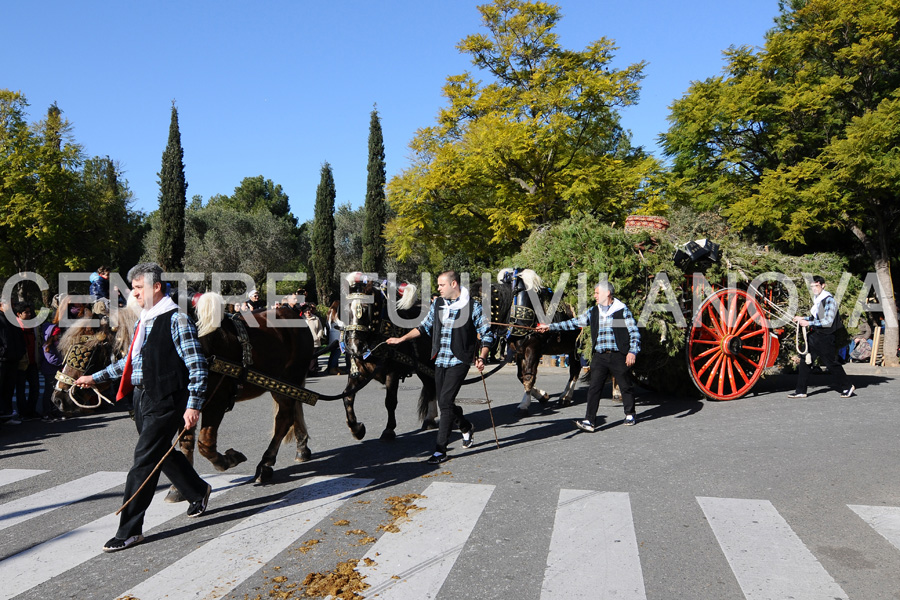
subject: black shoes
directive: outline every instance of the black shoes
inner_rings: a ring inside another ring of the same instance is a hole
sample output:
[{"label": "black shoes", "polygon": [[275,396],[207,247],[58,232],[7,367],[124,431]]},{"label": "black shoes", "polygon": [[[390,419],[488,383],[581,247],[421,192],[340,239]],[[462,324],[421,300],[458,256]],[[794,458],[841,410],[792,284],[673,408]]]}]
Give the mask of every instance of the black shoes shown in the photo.
[{"label": "black shoes", "polygon": [[186,515],[191,518],[199,517],[206,512],[210,495],[212,489],[210,485],[207,485],[207,489],[204,496],[200,501],[192,502],[189,507]]},{"label": "black shoes", "polygon": [[795,393],[788,394],[787,398],[794,399],[798,399],[807,398],[807,394],[805,393],[793,392]]},{"label": "black shoes", "polygon": [[627,426],[632,426],[636,424],[636,419],[635,415],[630,414],[625,416],[624,423]]},{"label": "black shoes", "polygon": [[447,453],[434,452],[434,454],[426,460],[426,464],[440,464],[450,459]]},{"label": "black shoes", "polygon": [[103,551],[109,553],[124,550],[141,542],[145,539],[141,534],[137,534],[126,539],[114,538],[110,539],[103,547]]}]

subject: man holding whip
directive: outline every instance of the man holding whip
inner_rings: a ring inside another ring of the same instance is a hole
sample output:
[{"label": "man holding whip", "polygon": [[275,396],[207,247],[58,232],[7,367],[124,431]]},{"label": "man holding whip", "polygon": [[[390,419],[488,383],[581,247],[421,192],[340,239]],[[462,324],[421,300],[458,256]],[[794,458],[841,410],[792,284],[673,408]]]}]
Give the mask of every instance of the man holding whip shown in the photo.
[{"label": "man holding whip", "polygon": [[196,472],[181,452],[166,452],[174,448],[172,441],[182,423],[185,431],[197,424],[206,393],[208,367],[194,325],[165,292],[161,277],[163,270],[155,263],[142,263],[135,266],[128,274],[133,294],[142,308],[129,353],[117,362],[94,374],[80,377],[75,383],[81,387],[90,387],[102,382],[121,377],[117,401],[133,389],[134,418],[139,436],[134,452],[134,462],[127,476],[124,496],[127,501],[121,510],[120,523],[116,536],[103,545],[104,552],[116,552],[130,547],[143,541],[142,529],[145,513],[152,499],[159,477],[157,466],[161,461],[163,473],[190,503],[187,517],[198,517],[206,511],[211,488]]}]

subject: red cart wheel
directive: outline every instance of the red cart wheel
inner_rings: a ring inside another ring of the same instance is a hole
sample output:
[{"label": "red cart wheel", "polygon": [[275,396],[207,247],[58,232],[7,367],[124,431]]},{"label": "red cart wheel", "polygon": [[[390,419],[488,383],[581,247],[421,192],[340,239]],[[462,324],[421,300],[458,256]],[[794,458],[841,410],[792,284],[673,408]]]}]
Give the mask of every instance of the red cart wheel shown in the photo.
[{"label": "red cart wheel", "polygon": [[730,400],[742,397],[753,387],[765,368],[770,350],[770,331],[768,321],[756,300],[741,289],[723,289],[715,293],[704,301],[692,322],[687,344],[687,357],[689,372],[694,383],[708,398],[719,400]]}]

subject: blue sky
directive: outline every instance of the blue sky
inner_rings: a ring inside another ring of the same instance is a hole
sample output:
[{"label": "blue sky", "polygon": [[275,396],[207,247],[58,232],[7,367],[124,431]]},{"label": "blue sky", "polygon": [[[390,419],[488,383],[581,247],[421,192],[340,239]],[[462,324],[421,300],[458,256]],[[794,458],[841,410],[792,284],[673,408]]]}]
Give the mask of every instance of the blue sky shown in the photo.
[{"label": "blue sky", "polygon": [[[30,119],[42,119],[50,103],[57,102],[88,155],[108,156],[121,162],[139,210],[153,211],[158,203],[157,174],[166,142],[172,99],[178,106],[189,197],[231,193],[244,177],[262,175],[283,186],[300,221],[311,219],[321,165],[326,160],[333,166],[338,204],[362,205],[365,193],[369,113],[376,102],[382,119],[389,179],[408,165],[408,144],[418,128],[431,125],[444,101],[440,90],[447,76],[474,69],[455,47],[465,35],[482,31],[477,1],[339,1],[328,3],[301,1],[167,1],[15,2],[3,1],[0,31],[7,52],[0,70],[0,87],[24,92],[30,104]],[[686,91],[690,83],[722,72],[722,52],[730,45],[760,46],[777,13],[777,0],[629,0],[561,0],[563,16],[558,31],[563,47],[579,50],[600,37],[612,38],[618,47],[614,66],[621,68],[641,60],[648,61],[639,105],[623,110],[623,124],[633,132],[633,142],[658,155],[656,137],[667,128],[668,105]]]}]

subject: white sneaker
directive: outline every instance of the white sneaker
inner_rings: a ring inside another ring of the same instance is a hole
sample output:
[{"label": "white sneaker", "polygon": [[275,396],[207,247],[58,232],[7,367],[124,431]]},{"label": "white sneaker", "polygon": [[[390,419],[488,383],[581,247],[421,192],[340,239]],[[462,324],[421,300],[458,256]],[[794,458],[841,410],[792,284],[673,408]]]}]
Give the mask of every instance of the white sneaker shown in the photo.
[{"label": "white sneaker", "polygon": [[845,398],[849,398],[855,395],[855,389],[856,389],[854,385],[851,385],[851,387],[845,391],[841,392],[840,397]]}]

